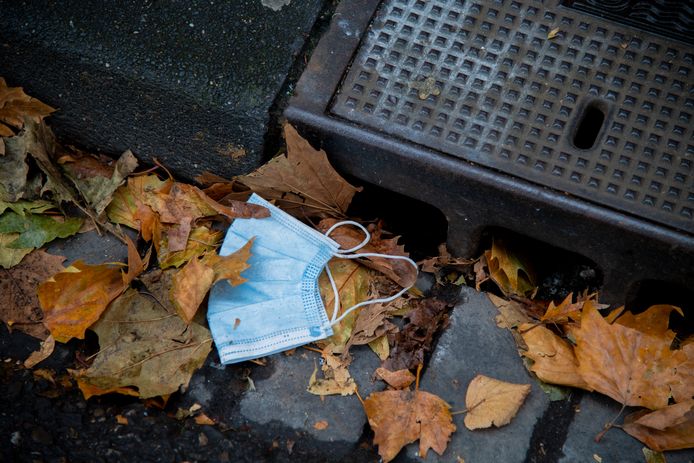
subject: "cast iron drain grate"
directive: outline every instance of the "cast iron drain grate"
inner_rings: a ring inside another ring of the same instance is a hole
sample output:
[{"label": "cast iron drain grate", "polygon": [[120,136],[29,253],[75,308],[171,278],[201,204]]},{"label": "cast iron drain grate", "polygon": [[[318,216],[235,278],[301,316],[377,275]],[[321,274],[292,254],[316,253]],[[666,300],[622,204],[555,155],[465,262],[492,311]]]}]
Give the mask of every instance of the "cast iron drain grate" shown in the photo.
[{"label": "cast iron drain grate", "polygon": [[331,106],[333,114],[417,144],[610,207],[687,232],[694,232],[694,125],[691,118],[694,113],[694,54],[684,46],[585,15],[541,1],[387,0],[382,3]]},{"label": "cast iron drain grate", "polygon": [[[663,37],[642,24],[644,31],[562,5],[563,0],[341,0],[328,33],[321,40],[297,86],[285,115],[308,136],[320,140],[338,169],[361,179],[429,203],[442,211],[448,222],[448,246],[457,254],[471,256],[479,252],[486,229],[506,229],[585,256],[603,271],[602,297],[609,302],[622,303],[627,293],[641,281],[665,281],[688,288],[694,278],[694,54],[685,43]],[[665,0],[654,2],[682,12]],[[614,6],[624,0],[610,0],[602,6]],[[670,14],[668,21],[683,19]]]},{"label": "cast iron drain grate", "polygon": [[680,40],[685,42],[694,43],[694,0],[563,0],[564,5],[626,25],[636,27],[647,32],[654,32],[669,38]]}]

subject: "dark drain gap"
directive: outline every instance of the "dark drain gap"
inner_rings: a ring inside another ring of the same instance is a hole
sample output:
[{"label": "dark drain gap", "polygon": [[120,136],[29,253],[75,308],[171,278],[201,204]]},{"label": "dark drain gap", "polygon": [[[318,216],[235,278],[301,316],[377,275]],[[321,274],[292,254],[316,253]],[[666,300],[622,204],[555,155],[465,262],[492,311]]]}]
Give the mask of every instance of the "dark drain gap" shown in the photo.
[{"label": "dark drain gap", "polygon": [[585,109],[579,122],[573,141],[574,146],[580,149],[589,149],[593,147],[599,134],[605,119],[605,112],[595,103],[590,103]]}]

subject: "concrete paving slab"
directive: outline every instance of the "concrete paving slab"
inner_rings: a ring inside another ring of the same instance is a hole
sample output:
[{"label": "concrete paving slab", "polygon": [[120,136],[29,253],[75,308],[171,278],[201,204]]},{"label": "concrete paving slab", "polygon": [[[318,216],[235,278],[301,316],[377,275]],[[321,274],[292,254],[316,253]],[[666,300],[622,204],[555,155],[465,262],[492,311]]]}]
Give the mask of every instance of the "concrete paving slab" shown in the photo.
[{"label": "concrete paving slab", "polygon": [[[547,396],[525,369],[517,352],[516,346],[510,332],[497,327],[494,320],[497,310],[484,293],[478,293],[473,288],[463,287],[461,291],[461,302],[453,309],[449,326],[441,336],[420,384],[420,389],[437,394],[449,403],[453,411],[465,409],[465,394],[469,383],[476,375],[481,374],[512,383],[532,384],[532,390],[519,412],[510,424],[504,427],[484,430],[468,431],[463,424],[463,415],[457,415],[454,419],[457,428],[442,458],[430,450],[426,461],[439,462],[451,462],[461,457],[470,462],[489,462],[520,463],[525,460],[534,426],[549,404]],[[418,443],[407,447],[407,457],[416,458]]]},{"label": "concrete paving slab", "polygon": [[[278,354],[268,357],[269,365],[264,369],[271,369],[270,375],[265,378],[254,380],[256,391],[247,391],[239,401],[236,424],[265,425],[275,422],[292,429],[306,433],[316,440],[331,443],[332,454],[337,461],[354,449],[364,431],[366,416],[356,395],[344,397],[340,396],[328,396],[323,399],[306,391],[307,386],[315,365],[319,365],[320,355],[299,347],[292,356]],[[383,382],[372,382],[371,375],[380,364],[380,360],[365,345],[352,349],[353,359],[350,372],[358,385],[360,394],[364,397],[376,390],[381,390]],[[326,421],[329,426],[321,431],[313,426],[319,421]]]},{"label": "concrete paving slab", "polygon": [[[643,444],[619,429],[613,429],[607,432],[600,442],[596,443],[594,439],[606,423],[610,422],[619,412],[621,406],[616,402],[605,396],[596,393],[585,395],[578,406],[578,410],[570,427],[567,438],[562,449],[564,455],[558,463],[575,463],[596,462],[601,458],[603,463],[643,463],[645,459],[642,452]],[[668,463],[687,463],[694,462],[694,450],[684,450],[680,451],[666,452],[666,459]]]},{"label": "concrete paving slab", "polygon": [[59,109],[50,121],[59,137],[88,148],[116,155],[129,148],[140,158],[156,157],[178,174],[190,178],[205,169],[225,176],[248,172],[261,163],[271,110],[326,1],[322,0],[294,1],[280,9],[272,9],[262,5],[260,0],[235,0],[231,2],[208,0],[161,2],[131,0],[115,3],[95,1],[69,0],[60,3],[0,0],[0,73],[11,86],[23,86],[28,93]]}]

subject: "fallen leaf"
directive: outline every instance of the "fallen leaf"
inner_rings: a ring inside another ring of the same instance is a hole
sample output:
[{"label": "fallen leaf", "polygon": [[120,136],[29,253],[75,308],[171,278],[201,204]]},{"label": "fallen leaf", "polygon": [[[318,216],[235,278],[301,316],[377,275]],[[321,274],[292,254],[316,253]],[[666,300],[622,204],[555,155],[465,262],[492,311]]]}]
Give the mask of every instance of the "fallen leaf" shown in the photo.
[{"label": "fallen leaf", "polygon": [[413,299],[410,303],[412,309],[406,317],[407,322],[399,332],[391,336],[391,353],[389,358],[384,362],[383,367],[393,371],[403,369],[415,369],[419,365],[424,363],[425,353],[431,350],[434,337],[438,330],[446,326],[448,322],[448,313],[449,306],[447,302],[434,298]]},{"label": "fallen leaf", "polygon": [[106,209],[109,220],[115,223],[125,225],[141,232],[143,239],[151,242],[159,216],[144,202],[147,197],[153,195],[158,191],[170,185],[172,181],[164,181],[155,175],[143,175],[128,178],[126,185],[119,187],[113,195],[112,201]]},{"label": "fallen leaf", "polygon": [[453,256],[448,252],[445,242],[438,247],[439,255],[435,257],[423,260],[419,263],[422,272],[431,273],[437,273],[442,267],[450,267],[459,270],[467,269],[477,261],[473,259],[465,259]]},{"label": "fallen leaf", "polygon": [[646,461],[646,463],[666,463],[666,460],[664,454],[660,452],[655,452],[645,446],[642,450]]},{"label": "fallen leaf", "polygon": [[548,32],[547,39],[550,40],[551,40],[557,37],[558,33],[560,32],[560,28],[557,27],[552,29]]},{"label": "fallen leaf", "polygon": [[288,123],[284,125],[284,130],[287,147],[287,155],[277,156],[252,173],[236,179],[267,200],[276,200],[276,205],[293,215],[301,218],[314,216],[323,217],[343,217],[353,197],[362,188],[355,188],[346,181],[332,168],[324,151],[317,151]]},{"label": "fallen leaf", "polygon": [[632,406],[640,406],[655,409],[667,406],[670,395],[670,385],[677,382],[676,375],[677,365],[682,362],[682,353],[670,350],[672,338],[664,336],[654,336],[616,323],[610,324],[599,314],[594,304],[589,301],[583,307],[580,327],[573,332],[576,340],[575,352],[579,365],[579,372],[590,388],[602,393],[625,405]]},{"label": "fallen leaf", "polygon": [[190,323],[213,284],[221,280],[225,280],[234,287],[246,281],[240,276],[241,272],[250,266],[246,263],[250,256],[250,250],[254,239],[252,239],[240,249],[234,253],[227,256],[220,256],[215,253],[209,254],[200,259],[194,258],[173,275],[170,297],[176,311],[186,323]]},{"label": "fallen leaf", "polygon": [[682,402],[694,398],[694,343],[689,343],[681,346],[680,350],[681,354],[681,360],[676,367],[676,374],[674,380],[670,385],[672,396],[676,402]]},{"label": "fallen leaf", "polygon": [[347,343],[346,350],[353,345],[360,345],[367,344],[388,334],[397,332],[397,327],[388,321],[392,309],[383,304],[379,303],[363,307],[359,312],[353,325],[351,335]]},{"label": "fallen leaf", "polygon": [[83,395],[85,400],[87,400],[91,397],[96,396],[114,393],[130,396],[139,397],[139,394],[137,390],[131,387],[108,387],[102,388],[79,380],[80,370],[67,370],[72,373],[74,377],[78,378],[77,382],[79,388]]},{"label": "fallen leaf", "polygon": [[10,269],[0,269],[0,319],[12,327],[26,333],[43,340],[50,334],[42,322],[43,316],[37,294],[39,284],[57,272],[63,269],[62,263],[66,258],[52,255],[40,250],[36,250],[27,255],[22,262]]},{"label": "fallen leaf", "polygon": [[26,95],[21,87],[8,87],[4,78],[0,77],[0,136],[5,137],[11,137],[15,135],[15,131],[22,129],[25,123],[25,118],[29,118],[37,123],[56,110],[55,109],[43,103],[39,100]]},{"label": "fallen leaf", "polygon": [[520,333],[528,350],[521,353],[534,362],[530,369],[541,380],[546,383],[577,387],[584,389],[590,389],[579,372],[578,363],[574,354],[572,346],[545,326],[527,324],[520,327]]},{"label": "fallen leaf", "polygon": [[116,422],[120,425],[128,425],[129,423],[128,419],[122,415],[118,414],[115,418],[116,418]]},{"label": "fallen leaf", "polygon": [[369,342],[368,344],[372,351],[378,356],[381,361],[385,361],[389,357],[390,353],[390,348],[388,338],[386,334]]},{"label": "fallen leaf", "polygon": [[173,393],[183,386],[187,386],[194,371],[201,367],[211,349],[211,337],[207,329],[195,323],[187,325],[179,318],[170,314],[149,298],[129,289],[111,304],[101,319],[90,328],[98,335],[100,350],[90,368],[75,373],[80,388],[87,397],[86,389],[94,394],[93,388],[103,391],[121,392],[123,388],[136,388],[141,399]]},{"label": "fallen leaf", "polygon": [[77,261],[64,270],[55,274],[38,287],[39,302],[44,315],[44,322],[57,342],[66,342],[73,338],[83,339],[86,329],[96,322],[111,302],[123,292],[132,280],[143,271],[146,266],[130,241],[129,245],[129,270],[124,274],[118,266],[108,264],[90,265]]},{"label": "fallen leaf", "polygon": [[541,319],[542,322],[559,324],[568,322],[569,320],[574,321],[580,321],[580,316],[583,305],[583,301],[573,302],[573,293],[569,293],[565,299],[558,305],[555,305],[553,301],[551,301],[545,313]]},{"label": "fallen leaf", "polygon": [[20,200],[13,202],[7,202],[0,200],[0,214],[4,213],[8,209],[22,216],[26,213],[40,214],[56,208],[56,206],[51,202],[44,200]]},{"label": "fallen leaf", "polygon": [[500,313],[496,318],[496,323],[499,328],[514,329],[523,324],[532,322],[532,320],[528,315],[524,306],[520,303],[516,301],[508,300],[499,297],[491,293],[487,293],[487,295],[490,300],[496,307]]},{"label": "fallen leaf", "polygon": [[27,213],[22,215],[12,211],[8,211],[0,216],[0,233],[4,234],[9,233],[19,233],[16,239],[7,245],[8,248],[19,249],[38,248],[51,241],[57,238],[65,238],[75,234],[79,230],[84,220],[80,218],[65,218],[59,221],[47,215]]},{"label": "fallen leaf", "polygon": [[215,421],[208,417],[205,413],[202,412],[197,415],[194,418],[195,423],[199,425],[216,425]]},{"label": "fallen leaf", "polygon": [[520,251],[512,249],[500,240],[493,240],[491,250],[485,252],[490,277],[504,294],[525,296],[535,290],[534,275],[525,259]]},{"label": "fallen leaf", "polygon": [[645,444],[653,450],[660,451],[683,449],[694,447],[694,399],[668,406],[652,412],[640,411],[626,416],[622,428],[626,432]]},{"label": "fallen leaf", "polygon": [[630,312],[624,312],[620,317],[616,319],[615,323],[637,330],[649,335],[658,336],[674,337],[675,333],[668,329],[671,313],[675,312],[684,318],[684,314],[681,308],[670,305],[653,305],[643,312],[635,315]]},{"label": "fallen leaf", "polygon": [[444,453],[451,435],[457,429],[453,423],[449,405],[438,396],[424,391],[394,390],[385,391],[372,393],[363,403],[364,408],[370,425],[374,433],[374,444],[378,445],[379,454],[382,458],[384,463],[391,461],[400,451],[406,445],[419,439],[419,457],[425,459],[430,448],[440,455]]},{"label": "fallen leaf", "polygon": [[351,362],[351,358],[333,355],[333,345],[328,345],[321,353],[324,361],[322,365],[322,369],[324,378],[317,378],[317,366],[314,370],[309,380],[307,391],[318,396],[334,395],[339,394],[343,396],[354,394],[357,390],[357,386],[350,374],[348,370],[349,363]]},{"label": "fallen leaf", "polygon": [[[403,287],[410,287],[414,285],[417,279],[417,269],[406,261],[399,259],[389,259],[382,257],[367,257],[359,261],[366,266],[384,274]],[[371,225],[367,228],[371,235],[370,241],[357,252],[362,253],[375,253],[393,256],[409,257],[403,246],[397,244],[399,237],[387,239],[382,238],[383,231],[379,226]],[[342,226],[335,229],[329,236],[339,244],[342,249],[352,249],[361,243],[365,237],[363,232],[355,227]],[[327,218],[320,221],[317,228],[324,233],[337,223],[337,219]]]},{"label": "fallen leaf", "polygon": [[21,248],[17,249],[8,246],[16,241],[19,236],[19,233],[9,233],[5,234],[0,234],[0,266],[4,269],[10,269],[18,265],[23,260],[25,256],[34,251],[34,248]]},{"label": "fallen leaf", "polygon": [[313,427],[317,430],[324,430],[328,428],[329,426],[328,422],[324,420],[320,420],[320,421],[315,422]]},{"label": "fallen leaf", "polygon": [[168,313],[175,313],[176,310],[171,299],[171,289],[173,285],[173,277],[177,272],[172,269],[162,270],[157,268],[139,277],[140,282],[142,282],[146,288],[149,296],[155,300],[157,304],[164,308]]},{"label": "fallen leaf", "polygon": [[395,371],[391,371],[382,367],[376,368],[375,374],[390,386],[395,389],[403,389],[407,388],[415,381],[416,377],[410,370],[404,369]]},{"label": "fallen leaf", "polygon": [[39,368],[32,371],[34,378],[38,378],[43,379],[53,384],[56,384],[55,373],[53,370]]},{"label": "fallen leaf", "polygon": [[530,385],[508,383],[482,375],[477,375],[470,383],[468,387],[465,400],[467,411],[464,420],[465,425],[468,429],[472,430],[494,426],[501,427],[508,424],[517,413],[531,389]]},{"label": "fallen leaf", "polygon": [[59,162],[69,178],[86,201],[94,210],[97,215],[101,215],[110,203],[115,192],[125,180],[138,166],[137,160],[130,150],[125,151],[111,167],[104,159],[75,150],[72,154],[60,157]]},{"label": "fallen leaf", "polygon": [[[341,316],[345,311],[354,305],[368,299],[371,275],[368,269],[351,260],[333,258],[327,264],[331,272],[337,288],[339,297],[339,303],[337,317]],[[351,335],[355,321],[363,308],[350,313],[337,324],[333,326],[333,335],[321,343],[321,345],[332,344],[340,351],[345,347]],[[325,272],[321,272],[318,283],[321,296],[329,318],[333,318],[335,295]]]},{"label": "fallen leaf", "polygon": [[41,342],[40,349],[32,353],[24,362],[24,368],[30,369],[47,358],[53,353],[55,346],[55,340],[52,336],[48,336],[45,340]]},{"label": "fallen leaf", "polygon": [[215,250],[223,237],[223,232],[218,230],[212,230],[203,224],[194,228],[191,232],[184,250],[173,252],[169,252],[168,248],[161,242],[157,253],[159,265],[162,269],[173,267],[179,267],[194,258]]}]

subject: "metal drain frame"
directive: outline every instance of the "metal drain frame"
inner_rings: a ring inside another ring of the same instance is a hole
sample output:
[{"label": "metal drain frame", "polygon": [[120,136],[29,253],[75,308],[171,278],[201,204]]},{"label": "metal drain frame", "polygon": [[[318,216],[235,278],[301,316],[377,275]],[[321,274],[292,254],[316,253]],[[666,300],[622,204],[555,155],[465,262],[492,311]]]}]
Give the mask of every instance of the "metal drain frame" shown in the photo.
[{"label": "metal drain frame", "polygon": [[330,114],[333,98],[345,77],[362,39],[379,5],[380,0],[343,0],[339,5],[327,33],[321,39],[296,87],[285,116],[310,139],[320,140],[334,165],[340,170],[368,182],[423,201],[441,210],[449,222],[448,245],[455,253],[470,256],[476,254],[484,230],[491,227],[500,227],[582,255],[594,261],[603,273],[602,300],[620,304],[638,282],[647,280],[666,281],[688,287],[694,282],[694,236],[668,227],[577,198],[568,194],[416,144]]}]

